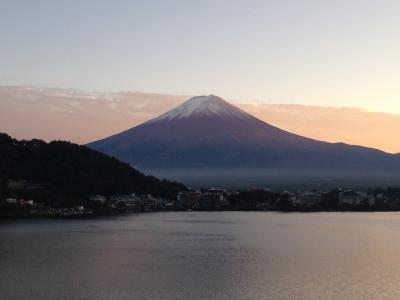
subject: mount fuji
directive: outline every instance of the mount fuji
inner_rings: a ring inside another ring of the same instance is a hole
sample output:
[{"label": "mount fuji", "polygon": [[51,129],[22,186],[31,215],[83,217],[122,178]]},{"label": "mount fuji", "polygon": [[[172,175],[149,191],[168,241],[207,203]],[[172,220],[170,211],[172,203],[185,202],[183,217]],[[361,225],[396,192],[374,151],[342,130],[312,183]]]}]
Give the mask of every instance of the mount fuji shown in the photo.
[{"label": "mount fuji", "polygon": [[113,156],[134,166],[145,172],[170,179],[177,179],[193,185],[222,185],[231,187],[235,186],[258,185],[304,186],[309,185],[315,187],[326,185],[349,185],[394,184],[400,181],[400,176],[397,171],[400,166],[400,155],[389,154],[379,150],[340,143],[328,143],[300,136],[280,129],[256,118],[217,96],[210,95],[193,97],[174,109],[142,124],[110,137],[88,144],[89,147]]}]

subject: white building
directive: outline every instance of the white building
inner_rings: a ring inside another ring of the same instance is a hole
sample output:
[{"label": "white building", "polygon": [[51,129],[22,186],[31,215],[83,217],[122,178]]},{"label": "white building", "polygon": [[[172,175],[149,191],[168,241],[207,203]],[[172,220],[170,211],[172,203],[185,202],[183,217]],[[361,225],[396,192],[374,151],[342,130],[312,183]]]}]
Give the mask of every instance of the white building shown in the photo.
[{"label": "white building", "polygon": [[17,199],[13,198],[6,198],[5,201],[10,204],[17,204]]},{"label": "white building", "polygon": [[95,196],[91,196],[89,200],[95,202],[105,203],[107,199],[106,198],[105,196],[101,195],[93,195]]},{"label": "white building", "polygon": [[339,203],[343,205],[348,205],[352,206],[359,205],[363,204],[363,202],[366,198],[366,195],[360,193],[349,189],[348,190],[344,190],[339,196]]},{"label": "white building", "polygon": [[311,207],[320,204],[321,200],[321,194],[318,192],[305,192],[307,193],[303,193],[297,196],[295,200],[295,205],[298,206]]}]

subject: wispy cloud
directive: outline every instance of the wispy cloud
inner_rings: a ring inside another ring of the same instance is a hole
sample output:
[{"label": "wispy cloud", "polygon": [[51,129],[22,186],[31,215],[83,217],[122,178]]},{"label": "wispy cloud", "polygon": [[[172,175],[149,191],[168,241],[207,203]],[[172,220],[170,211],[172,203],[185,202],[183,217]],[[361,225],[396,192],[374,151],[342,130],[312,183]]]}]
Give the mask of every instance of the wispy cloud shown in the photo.
[{"label": "wispy cloud", "polygon": [[[31,138],[35,137],[47,140],[58,139],[65,139],[80,143],[85,143],[117,133],[151,119],[185,101],[189,96],[178,96],[129,92],[113,93],[94,93],[83,91],[56,89],[46,89],[11,87],[0,87],[0,131],[4,131],[18,138]],[[400,152],[400,140],[395,138],[400,130],[400,115],[370,111],[362,108],[307,106],[303,105],[283,104],[267,104],[260,102],[254,103],[241,103],[237,104],[242,109],[271,124],[292,132],[308,137],[331,142],[342,142],[376,148],[391,152]]]}]

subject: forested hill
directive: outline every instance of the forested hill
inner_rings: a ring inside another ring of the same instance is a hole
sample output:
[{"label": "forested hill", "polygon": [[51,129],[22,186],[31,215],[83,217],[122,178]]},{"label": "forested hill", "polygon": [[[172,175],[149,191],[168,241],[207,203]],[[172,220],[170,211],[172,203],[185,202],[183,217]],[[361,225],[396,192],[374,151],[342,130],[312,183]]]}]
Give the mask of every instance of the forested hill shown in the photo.
[{"label": "forested hill", "polygon": [[48,143],[36,139],[28,141],[23,140],[19,141],[4,133],[0,133],[0,180],[1,188],[0,192],[4,192],[6,184],[11,180],[24,180],[42,187],[38,190],[46,190],[44,197],[66,197],[81,198],[96,194],[101,194],[105,195],[134,193],[141,194],[150,194],[154,196],[174,198],[178,191],[187,189],[183,184],[158,179],[151,176],[146,176],[125,163],[121,162],[114,158],[83,146],[63,141],[55,141]]}]

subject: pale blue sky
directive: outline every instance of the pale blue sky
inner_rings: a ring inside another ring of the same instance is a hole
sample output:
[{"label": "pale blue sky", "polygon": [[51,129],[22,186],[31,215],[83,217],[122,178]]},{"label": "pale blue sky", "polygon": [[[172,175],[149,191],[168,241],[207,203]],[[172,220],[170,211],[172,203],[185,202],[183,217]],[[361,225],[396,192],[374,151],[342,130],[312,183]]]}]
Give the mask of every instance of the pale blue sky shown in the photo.
[{"label": "pale blue sky", "polygon": [[231,99],[277,103],[298,103],[331,106],[357,106],[371,109],[400,113],[400,1],[303,1],[299,0],[285,1],[149,1],[81,1],[0,0],[0,85],[22,85],[71,88],[105,91],[117,91],[124,90],[193,95],[214,93]]}]

